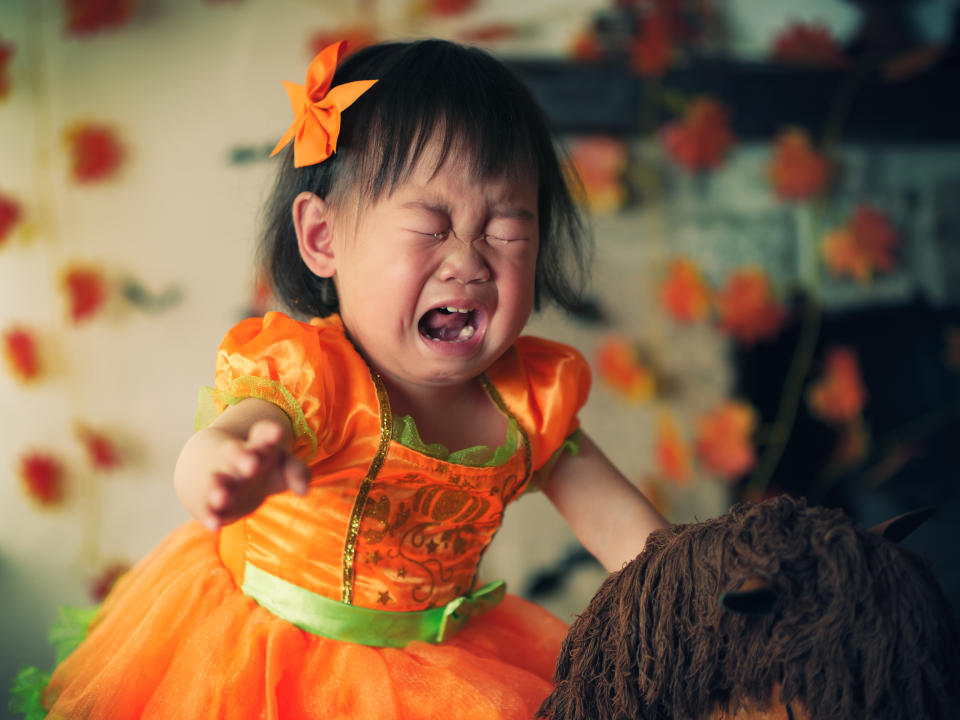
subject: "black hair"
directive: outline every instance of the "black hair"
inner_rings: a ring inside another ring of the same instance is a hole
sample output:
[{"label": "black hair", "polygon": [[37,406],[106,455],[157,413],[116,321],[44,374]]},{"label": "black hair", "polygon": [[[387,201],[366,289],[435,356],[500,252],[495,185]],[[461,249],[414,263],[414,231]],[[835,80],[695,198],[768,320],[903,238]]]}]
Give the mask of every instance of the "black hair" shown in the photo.
[{"label": "black hair", "polygon": [[292,142],[281,155],[277,181],[267,207],[266,225],[260,248],[260,262],[268,270],[276,296],[297,313],[324,317],[338,310],[338,300],[332,279],[315,276],[301,259],[291,213],[292,200],[302,191],[312,192],[335,204],[354,191],[361,201],[373,202],[405,180],[432,139],[437,138],[442,145],[437,167],[452,153],[466,161],[475,177],[532,177],[538,180],[539,249],[535,274],[535,309],[547,300],[573,313],[582,307],[580,296],[586,282],[590,245],[583,221],[566,183],[576,179],[554,142],[545,117],[529,90],[507,67],[484,51],[439,40],[427,40],[408,43],[388,43],[367,47],[346,58],[336,71],[332,85],[371,78],[379,81],[343,112],[336,153],[322,163],[295,169]]}]

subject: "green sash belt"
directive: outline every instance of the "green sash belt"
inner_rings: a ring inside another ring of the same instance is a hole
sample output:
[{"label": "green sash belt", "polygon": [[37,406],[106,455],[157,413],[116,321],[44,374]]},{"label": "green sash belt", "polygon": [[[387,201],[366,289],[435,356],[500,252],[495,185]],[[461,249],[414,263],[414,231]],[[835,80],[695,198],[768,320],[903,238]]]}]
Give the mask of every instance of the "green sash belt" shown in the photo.
[{"label": "green sash belt", "polygon": [[304,630],[323,637],[376,647],[403,647],[415,640],[439,643],[449,638],[464,626],[471,617],[491,609],[503,599],[507,590],[503,580],[490,583],[466,595],[455,598],[444,606],[422,611],[403,612],[379,610],[348,605],[307,590],[262,570],[246,562],[242,592],[273,614]]}]

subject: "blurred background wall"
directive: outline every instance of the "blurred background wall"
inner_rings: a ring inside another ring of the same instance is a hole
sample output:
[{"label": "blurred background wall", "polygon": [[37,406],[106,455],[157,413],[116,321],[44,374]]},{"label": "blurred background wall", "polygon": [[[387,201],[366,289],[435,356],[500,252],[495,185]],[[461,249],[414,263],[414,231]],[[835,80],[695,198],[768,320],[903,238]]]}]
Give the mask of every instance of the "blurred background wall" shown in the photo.
[{"label": "blurred background wall", "polygon": [[[960,247],[960,114],[956,105],[958,1],[846,3],[839,0],[589,0],[356,0],[5,0],[0,5],[0,338],[5,361],[0,381],[0,681],[4,688],[21,663],[53,664],[46,636],[59,606],[95,603],[115,577],[188,517],[171,492],[171,469],[191,426],[199,386],[211,383],[215,348],[228,326],[273,306],[252,262],[260,209],[275,167],[266,155],[290,121],[282,80],[300,81],[316,49],[347,36],[355,47],[377,40],[435,36],[479,44],[511,63],[543,102],[582,177],[581,199],[591,213],[597,248],[590,302],[577,319],[546,312],[532,320],[531,331],[574,343],[593,364],[596,385],[581,420],[623,470],[676,522],[711,517],[738,500],[788,492],[844,508],[865,525],[916,506],[937,505],[941,513],[910,542],[927,555],[957,606],[957,435],[960,404]],[[567,618],[583,607],[603,577],[541,496],[529,496],[513,507],[486,561],[486,571]]]}]

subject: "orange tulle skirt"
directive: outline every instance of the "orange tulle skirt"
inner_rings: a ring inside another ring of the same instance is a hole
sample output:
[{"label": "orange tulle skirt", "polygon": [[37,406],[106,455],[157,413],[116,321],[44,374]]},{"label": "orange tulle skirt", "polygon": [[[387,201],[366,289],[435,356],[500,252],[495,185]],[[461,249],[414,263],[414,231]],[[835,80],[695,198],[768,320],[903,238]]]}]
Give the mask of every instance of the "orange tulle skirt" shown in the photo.
[{"label": "orange tulle skirt", "polygon": [[175,531],[120,581],[104,603],[84,642],[57,667],[41,699],[51,718],[162,719],[368,718],[372,720],[531,718],[552,686],[552,671],[567,625],[530,602],[511,596],[493,610],[474,618],[463,630],[440,646],[416,641],[403,649],[365,647],[312,635],[270,614],[241,592],[217,556],[215,536],[193,522]]}]

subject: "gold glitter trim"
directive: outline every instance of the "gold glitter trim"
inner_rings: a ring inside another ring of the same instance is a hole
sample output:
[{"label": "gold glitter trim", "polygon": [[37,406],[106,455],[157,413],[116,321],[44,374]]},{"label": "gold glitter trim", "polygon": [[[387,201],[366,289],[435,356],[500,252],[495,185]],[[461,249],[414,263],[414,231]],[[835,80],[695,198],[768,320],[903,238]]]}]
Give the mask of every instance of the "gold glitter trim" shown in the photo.
[{"label": "gold glitter trim", "polygon": [[515,415],[510,411],[499,392],[495,386],[484,373],[480,377],[481,384],[488,395],[501,412],[506,416],[515,422],[521,436],[524,450],[524,479],[518,490],[524,488],[530,479],[532,470],[532,462],[530,441],[526,430]]},{"label": "gold glitter trim", "polygon": [[[524,475],[523,482],[515,489],[510,497],[503,497],[504,512],[509,501],[521,493],[530,480],[532,472],[532,451],[527,432],[516,416],[510,411],[496,387],[484,373],[480,377],[481,384],[488,396],[503,414],[515,422],[521,436],[524,453]],[[482,559],[497,533],[494,532],[480,552],[478,558],[477,567],[469,587],[475,587],[479,577],[480,565]]]},{"label": "gold glitter trim", "polygon": [[380,435],[379,446],[366,474],[362,480],[352,510],[344,546],[342,581],[342,603],[349,605],[353,603],[354,568],[357,540],[361,523],[370,489],[385,460],[392,435],[392,416],[388,395],[379,375],[371,369],[371,374],[376,390],[379,405]]}]

